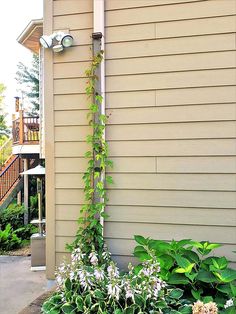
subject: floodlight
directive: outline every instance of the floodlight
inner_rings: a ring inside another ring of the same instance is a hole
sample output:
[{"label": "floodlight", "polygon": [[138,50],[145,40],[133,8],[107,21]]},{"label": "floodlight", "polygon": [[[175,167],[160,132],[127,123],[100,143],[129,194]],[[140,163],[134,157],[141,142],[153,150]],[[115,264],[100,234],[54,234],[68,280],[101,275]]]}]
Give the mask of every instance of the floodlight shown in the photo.
[{"label": "floodlight", "polygon": [[72,36],[68,34],[64,34],[64,35],[61,39],[61,41],[60,41],[63,47],[67,48],[71,46],[72,46],[73,42],[73,38]]},{"label": "floodlight", "polygon": [[40,41],[41,45],[45,48],[50,48],[52,46],[52,42],[53,42],[52,36],[43,35],[42,37],[41,35]]},{"label": "floodlight", "polygon": [[73,42],[73,38],[70,34],[62,32],[63,31],[57,31],[50,35],[51,36],[44,35],[40,38],[40,42],[43,47],[46,48],[52,48],[55,53],[63,51],[63,49],[72,46]]}]

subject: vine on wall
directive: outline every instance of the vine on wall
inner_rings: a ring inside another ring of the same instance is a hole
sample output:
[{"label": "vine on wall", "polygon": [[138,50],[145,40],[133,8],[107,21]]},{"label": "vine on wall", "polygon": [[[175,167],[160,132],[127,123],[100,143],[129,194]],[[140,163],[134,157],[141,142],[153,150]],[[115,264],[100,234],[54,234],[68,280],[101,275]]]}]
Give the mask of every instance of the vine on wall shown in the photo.
[{"label": "vine on wall", "polygon": [[108,159],[108,145],[105,140],[104,134],[107,116],[101,113],[101,106],[103,99],[101,95],[96,90],[96,84],[98,81],[98,77],[96,73],[103,59],[103,51],[100,51],[94,56],[90,67],[85,73],[88,78],[86,90],[86,93],[90,101],[89,108],[89,112],[87,116],[89,123],[93,130],[93,134],[87,136],[86,141],[90,146],[90,148],[85,154],[85,156],[88,160],[88,166],[83,176],[85,199],[85,203],[81,208],[80,212],[81,216],[78,220],[79,226],[74,243],[71,247],[83,247],[84,251],[88,256],[91,251],[96,251],[100,256],[104,250],[103,227],[101,222],[101,218],[106,218],[109,216],[104,212],[107,201],[107,194],[105,186],[105,181],[109,184],[113,183],[112,177],[104,174],[107,166],[112,167],[112,161]]}]

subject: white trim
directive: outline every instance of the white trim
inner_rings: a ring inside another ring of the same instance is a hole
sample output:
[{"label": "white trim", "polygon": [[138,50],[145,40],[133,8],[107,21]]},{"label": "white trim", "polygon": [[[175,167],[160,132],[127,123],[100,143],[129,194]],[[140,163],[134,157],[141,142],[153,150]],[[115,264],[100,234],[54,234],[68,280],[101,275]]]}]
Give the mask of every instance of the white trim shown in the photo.
[{"label": "white trim", "polygon": [[45,271],[46,270],[46,266],[33,266],[35,267],[31,267],[31,271]]},{"label": "white trim", "polygon": [[39,154],[40,152],[40,145],[38,144],[34,145],[14,145],[12,148],[12,154],[16,155],[21,154]]}]

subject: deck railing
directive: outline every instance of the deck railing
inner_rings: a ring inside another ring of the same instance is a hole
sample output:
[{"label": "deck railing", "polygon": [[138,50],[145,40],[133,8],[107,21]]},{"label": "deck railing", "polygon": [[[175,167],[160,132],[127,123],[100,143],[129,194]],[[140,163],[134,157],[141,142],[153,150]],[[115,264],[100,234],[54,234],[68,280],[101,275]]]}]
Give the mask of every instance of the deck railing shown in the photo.
[{"label": "deck railing", "polygon": [[0,203],[11,189],[15,183],[19,180],[20,180],[20,174],[23,170],[23,166],[22,159],[18,156],[14,156],[9,164],[0,174]]},{"label": "deck railing", "polygon": [[10,137],[0,148],[0,173],[6,161],[11,157],[12,153],[12,140]]},{"label": "deck railing", "polygon": [[38,144],[39,142],[39,117],[23,117],[22,115],[17,119],[13,120],[12,134],[13,140],[13,145],[20,144],[20,145],[27,144]]}]

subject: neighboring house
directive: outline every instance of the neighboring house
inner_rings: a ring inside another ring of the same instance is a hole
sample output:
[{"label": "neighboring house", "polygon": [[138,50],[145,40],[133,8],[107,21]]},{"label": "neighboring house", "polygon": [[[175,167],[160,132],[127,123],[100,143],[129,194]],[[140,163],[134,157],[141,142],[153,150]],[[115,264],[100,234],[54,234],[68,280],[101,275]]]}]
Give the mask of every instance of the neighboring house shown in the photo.
[{"label": "neighboring house", "polygon": [[[10,204],[17,193],[24,189],[24,205],[27,210],[29,207],[29,188],[28,177],[26,174],[23,178],[20,174],[23,170],[27,170],[37,165],[40,157],[44,157],[40,149],[44,146],[39,144],[43,141],[43,136],[40,136],[39,123],[39,116],[29,117],[24,114],[24,109],[18,99],[16,106],[16,114],[13,115],[12,124],[12,136],[0,149],[0,158],[4,156],[4,163],[0,168],[0,210],[5,208]],[[18,40],[21,44],[35,53],[39,53],[40,47],[38,39],[42,34],[43,27],[42,20],[32,20],[19,37]],[[18,202],[21,203],[21,192],[18,195]],[[25,222],[28,223],[28,214],[25,214]],[[41,116],[41,126],[43,121]]]},{"label": "neighboring house", "polygon": [[[64,245],[71,242],[76,232],[80,206],[84,203],[82,176],[87,164],[83,156],[87,148],[85,137],[90,131],[86,118],[88,101],[85,92],[86,80],[84,72],[89,66],[91,58],[92,33],[99,31],[104,34],[105,48],[105,80],[104,84],[106,113],[110,117],[105,131],[110,148],[110,155],[115,164],[112,173],[115,184],[109,188],[109,200],[107,211],[110,216],[104,224],[104,234],[112,254],[122,268],[131,257],[134,245],[133,236],[137,234],[165,240],[188,238],[224,243],[223,247],[217,251],[235,262],[236,227],[236,87],[236,0],[230,0],[89,0],[44,0],[44,34],[49,35],[58,30],[69,31],[74,38],[74,45],[61,53],[55,53],[50,49],[44,49],[44,82],[45,134],[47,225],[47,278],[53,280],[55,268],[67,254]],[[105,33],[102,29],[105,20]]]}]

